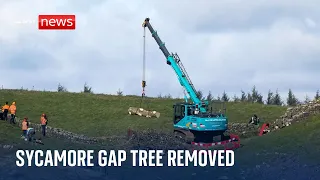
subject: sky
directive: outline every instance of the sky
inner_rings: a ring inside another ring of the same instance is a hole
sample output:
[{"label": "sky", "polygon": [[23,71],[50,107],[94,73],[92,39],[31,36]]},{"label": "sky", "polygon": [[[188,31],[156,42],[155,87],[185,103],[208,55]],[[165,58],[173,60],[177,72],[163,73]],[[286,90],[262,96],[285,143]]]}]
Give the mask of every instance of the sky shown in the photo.
[{"label": "sky", "polygon": [[[0,44],[1,84],[3,88],[22,88],[56,91],[59,83],[66,87],[68,91],[79,92],[83,90],[84,83],[88,84],[95,93],[116,94],[119,88],[125,94],[141,95],[141,91],[143,48],[143,33],[142,22],[146,17],[150,17],[150,22],[170,52],[178,53],[196,89],[201,90],[205,95],[210,91],[216,97],[226,91],[231,97],[235,94],[240,95],[242,90],[249,92],[254,85],[265,97],[269,89],[280,93],[286,99],[289,87],[298,98],[303,99],[307,94],[311,99],[319,88],[320,66],[320,0],[314,0],[226,0],[222,1],[214,0],[129,0],[75,0],[71,1],[59,0],[0,0]],[[153,96],[170,94],[174,97],[183,97],[183,90],[172,68],[166,64],[166,60],[149,31],[146,33],[146,96]],[[39,14],[76,14],[76,31],[39,31],[36,22]]]}]

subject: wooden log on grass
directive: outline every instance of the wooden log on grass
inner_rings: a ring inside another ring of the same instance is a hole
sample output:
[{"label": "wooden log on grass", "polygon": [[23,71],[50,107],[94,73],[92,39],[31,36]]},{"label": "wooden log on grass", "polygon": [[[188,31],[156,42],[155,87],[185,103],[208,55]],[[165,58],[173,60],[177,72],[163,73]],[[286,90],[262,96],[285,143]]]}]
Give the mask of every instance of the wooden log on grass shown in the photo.
[{"label": "wooden log on grass", "polygon": [[156,111],[149,111],[142,108],[133,107],[129,107],[128,112],[131,115],[136,115],[143,116],[149,118],[154,117],[158,118],[160,117],[160,113]]}]

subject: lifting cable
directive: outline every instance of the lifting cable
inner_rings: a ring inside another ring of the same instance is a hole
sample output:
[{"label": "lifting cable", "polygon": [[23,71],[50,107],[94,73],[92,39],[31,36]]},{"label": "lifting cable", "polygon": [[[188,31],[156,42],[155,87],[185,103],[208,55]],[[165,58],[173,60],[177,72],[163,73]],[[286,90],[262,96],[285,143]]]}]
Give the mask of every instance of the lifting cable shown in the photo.
[{"label": "lifting cable", "polygon": [[[143,67],[142,78],[142,92],[140,104],[139,108],[141,108],[141,107],[143,100],[144,99],[146,98],[145,94],[146,80],[145,75],[146,77],[146,29],[144,26],[143,42],[143,65],[142,69]],[[149,105],[148,106],[149,108]]]},{"label": "lifting cable", "polygon": [[146,47],[146,29],[144,26],[143,42],[143,67],[142,82],[142,99],[145,95],[145,91],[146,83],[145,75],[146,61],[146,49],[145,51]]}]

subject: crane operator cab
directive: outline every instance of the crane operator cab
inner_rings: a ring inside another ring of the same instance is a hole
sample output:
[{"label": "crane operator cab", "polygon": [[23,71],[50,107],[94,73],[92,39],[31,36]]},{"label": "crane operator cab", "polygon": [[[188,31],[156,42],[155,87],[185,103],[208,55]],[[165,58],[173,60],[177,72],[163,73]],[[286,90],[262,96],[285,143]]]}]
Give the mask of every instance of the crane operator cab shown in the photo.
[{"label": "crane operator cab", "polygon": [[210,142],[215,141],[221,141],[223,138],[223,134],[227,129],[227,122],[228,124],[227,117],[221,112],[215,112],[215,113],[208,111],[204,113],[200,111],[198,105],[190,103],[178,103],[173,106],[174,110],[174,119],[173,119],[175,131],[179,131],[186,134],[186,131],[191,132],[194,137],[194,141]]}]

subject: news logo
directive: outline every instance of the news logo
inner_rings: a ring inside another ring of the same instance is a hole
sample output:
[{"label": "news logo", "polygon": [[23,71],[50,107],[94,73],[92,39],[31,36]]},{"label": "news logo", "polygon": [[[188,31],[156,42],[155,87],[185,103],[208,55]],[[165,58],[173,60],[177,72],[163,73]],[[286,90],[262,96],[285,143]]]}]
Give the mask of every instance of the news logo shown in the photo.
[{"label": "news logo", "polygon": [[75,15],[39,15],[38,20],[38,29],[41,30],[75,30],[76,26],[76,19]]}]

